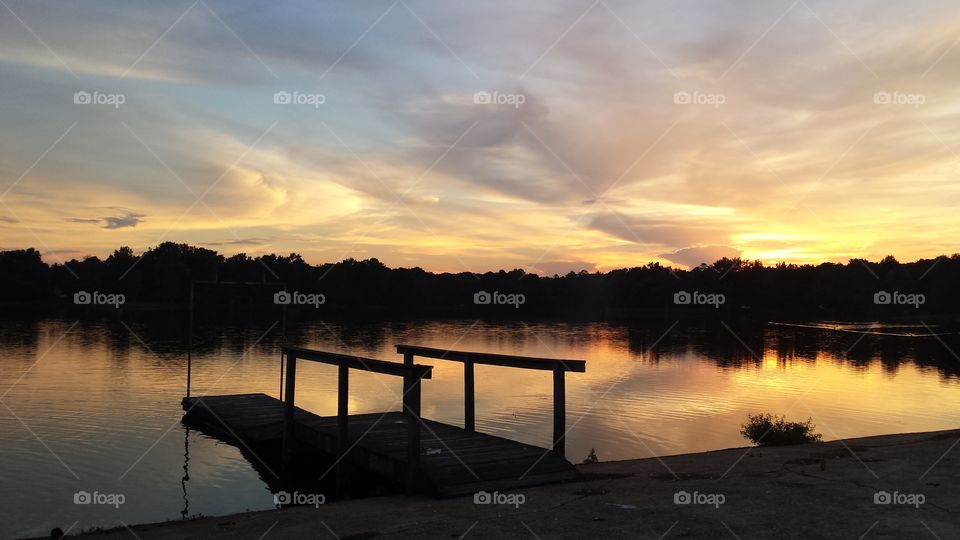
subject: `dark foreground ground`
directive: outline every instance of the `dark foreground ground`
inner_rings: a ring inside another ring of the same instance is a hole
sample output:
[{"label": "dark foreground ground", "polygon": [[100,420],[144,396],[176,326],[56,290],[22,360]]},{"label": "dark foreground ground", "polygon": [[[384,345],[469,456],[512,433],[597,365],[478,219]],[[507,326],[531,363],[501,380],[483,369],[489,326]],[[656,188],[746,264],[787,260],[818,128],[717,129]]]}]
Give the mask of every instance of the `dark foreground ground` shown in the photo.
[{"label": "dark foreground ground", "polygon": [[516,492],[525,498],[522,504],[476,504],[473,497],[440,500],[408,497],[387,497],[342,502],[318,507],[301,507],[117,529],[85,536],[89,538],[194,539],[207,538],[294,539],[311,538],[370,539],[374,538],[447,539],[555,538],[706,539],[960,539],[960,449],[960,430],[874,437],[770,449],[733,449],[697,454],[605,463],[581,466],[587,481],[526,489]]}]

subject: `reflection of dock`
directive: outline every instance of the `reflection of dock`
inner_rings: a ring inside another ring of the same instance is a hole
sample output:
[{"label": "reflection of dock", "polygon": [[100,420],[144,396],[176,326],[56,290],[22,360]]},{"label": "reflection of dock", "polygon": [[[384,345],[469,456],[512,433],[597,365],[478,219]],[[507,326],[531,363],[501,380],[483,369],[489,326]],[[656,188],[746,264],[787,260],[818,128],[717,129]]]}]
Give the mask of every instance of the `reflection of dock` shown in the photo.
[{"label": "reflection of dock", "polygon": [[[290,478],[298,476],[296,455],[324,454],[336,459],[337,483],[343,488],[348,487],[347,466],[380,476],[414,491],[450,496],[486,490],[509,489],[579,478],[577,471],[563,456],[564,422],[564,372],[585,371],[585,363],[581,361],[542,359],[398,346],[398,351],[404,353],[404,364],[296,348],[283,348],[286,365],[286,400],[282,401],[264,394],[247,394],[184,398],[185,422],[247,449],[282,446],[282,460],[274,454],[261,460],[269,468],[271,460]],[[553,371],[555,393],[553,449],[545,449],[478,432],[474,430],[473,368],[476,363]],[[432,366],[413,365],[413,355],[463,362],[465,367],[465,428],[420,418],[420,380],[430,378]],[[346,415],[350,368],[397,376],[403,379],[403,410],[357,415]],[[322,417],[294,406],[297,360],[310,360],[339,366],[338,416]]]}]

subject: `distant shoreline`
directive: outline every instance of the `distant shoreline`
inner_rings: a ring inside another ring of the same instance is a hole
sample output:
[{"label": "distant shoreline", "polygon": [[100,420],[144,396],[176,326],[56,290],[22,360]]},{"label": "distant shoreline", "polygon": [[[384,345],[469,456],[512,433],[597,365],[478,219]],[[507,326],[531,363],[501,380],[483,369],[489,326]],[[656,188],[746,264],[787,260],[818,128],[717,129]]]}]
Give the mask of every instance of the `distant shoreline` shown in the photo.
[{"label": "distant shoreline", "polygon": [[303,311],[366,314],[392,313],[401,316],[455,316],[518,319],[567,317],[582,320],[636,317],[699,318],[886,320],[901,318],[960,317],[960,255],[903,263],[890,256],[878,262],[855,259],[842,263],[767,266],[758,261],[725,258],[687,270],[652,263],[628,268],[547,276],[519,268],[494,272],[435,273],[419,268],[392,268],[375,259],[348,259],[335,263],[309,264],[298,255],[226,256],[201,247],[165,242],[139,255],[124,246],[102,261],[97,256],[50,266],[36,249],[0,251],[0,304],[39,306],[180,306],[266,306],[280,304]]}]

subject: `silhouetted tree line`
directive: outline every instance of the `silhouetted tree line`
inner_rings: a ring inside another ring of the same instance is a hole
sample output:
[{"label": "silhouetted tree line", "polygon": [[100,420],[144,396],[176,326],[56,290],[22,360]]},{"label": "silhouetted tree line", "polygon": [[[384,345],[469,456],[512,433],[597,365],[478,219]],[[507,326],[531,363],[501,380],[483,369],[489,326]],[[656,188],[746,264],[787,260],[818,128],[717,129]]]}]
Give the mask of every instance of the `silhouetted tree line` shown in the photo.
[{"label": "silhouetted tree line", "polygon": [[[432,273],[419,268],[389,268],[376,259],[361,260],[349,259],[333,264],[310,265],[298,254],[250,257],[242,253],[227,257],[205,248],[167,242],[136,256],[129,247],[121,247],[104,260],[93,256],[60,264],[47,264],[36,249],[0,251],[0,302],[6,304],[73,305],[73,295],[79,291],[124,294],[126,307],[142,304],[187,304],[193,280],[271,283],[283,282],[283,286],[196,286],[196,302],[220,305],[272,304],[274,293],[281,290],[324,295],[325,302],[316,313],[382,311],[416,315],[469,314],[473,316],[517,317],[542,316],[615,317],[639,314],[682,313],[723,314],[775,313],[802,316],[871,317],[878,318],[960,313],[960,254],[902,264],[890,255],[877,263],[855,258],[845,264],[793,265],[766,266],[759,262],[727,258],[689,270],[674,269],[655,263],[603,273],[584,271],[546,277],[517,270],[482,273]],[[676,305],[674,296],[679,292],[723,295],[723,304],[714,305]],[[880,292],[923,295],[921,305],[875,304],[875,295]],[[510,300],[503,295],[523,295],[523,304],[501,304],[475,304],[475,295],[482,291],[500,293],[502,302]]]}]

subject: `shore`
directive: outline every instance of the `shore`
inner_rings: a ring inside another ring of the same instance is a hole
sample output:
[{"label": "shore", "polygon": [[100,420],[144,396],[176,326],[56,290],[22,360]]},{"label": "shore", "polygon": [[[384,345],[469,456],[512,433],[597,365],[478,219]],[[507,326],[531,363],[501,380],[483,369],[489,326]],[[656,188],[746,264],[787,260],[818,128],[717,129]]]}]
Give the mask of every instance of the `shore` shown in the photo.
[{"label": "shore", "polygon": [[849,539],[960,538],[960,457],[960,430],[948,431],[880,436],[777,448],[737,448],[703,453],[580,465],[585,481],[524,489],[499,496],[500,503],[476,504],[473,496],[450,499],[396,496],[346,501],[319,507],[300,507],[137,526],[83,535],[90,539],[140,538],[145,539],[266,538],[270,539],[339,538],[344,540],[404,538],[419,539],[467,537],[471,539],[534,538],[718,538]]}]

